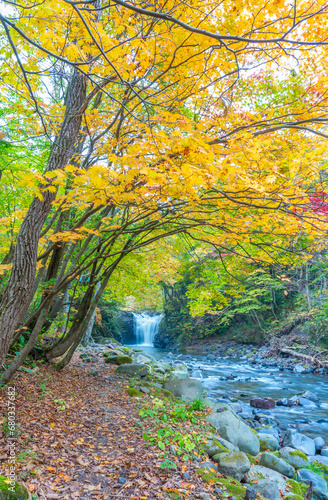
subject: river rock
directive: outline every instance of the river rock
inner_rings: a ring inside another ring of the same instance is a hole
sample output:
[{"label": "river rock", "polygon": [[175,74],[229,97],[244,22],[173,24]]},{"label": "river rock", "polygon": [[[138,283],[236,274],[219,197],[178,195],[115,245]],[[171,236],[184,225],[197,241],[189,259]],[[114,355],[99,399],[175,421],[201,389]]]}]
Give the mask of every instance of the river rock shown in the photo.
[{"label": "river rock", "polygon": [[250,481],[258,480],[263,479],[271,481],[276,483],[278,489],[285,493],[286,489],[286,483],[283,475],[278,472],[268,468],[258,465],[254,465],[249,473],[249,477]]},{"label": "river rock", "polygon": [[130,364],[123,364],[119,366],[116,370],[116,373],[121,373],[126,374],[130,376],[145,376],[150,372],[150,368],[148,365],[142,364],[137,364],[134,363]]},{"label": "river rock", "polygon": [[307,469],[299,469],[298,472],[298,477],[304,482],[309,485],[312,480],[313,484],[313,489],[314,493],[324,494],[324,498],[328,498],[328,491],[327,484],[324,478],[312,471]]},{"label": "river rock", "polygon": [[278,472],[284,476],[286,476],[292,478],[294,475],[294,468],[284,460],[281,458],[279,458],[272,454],[267,452],[264,452],[261,457],[260,461],[260,465],[268,468]]},{"label": "river rock", "polygon": [[282,406],[291,407],[293,404],[293,402],[286,398],[282,398],[282,399],[277,401],[277,406]]},{"label": "river rock", "polygon": [[317,452],[320,452],[325,445],[325,442],[323,438],[321,437],[317,437],[314,439],[315,447]]},{"label": "river rock", "polygon": [[216,473],[218,470],[218,469],[216,465],[214,463],[210,462],[203,462],[199,464],[200,468],[207,469],[211,469],[215,471]]},{"label": "river rock", "polygon": [[317,404],[312,401],[309,399],[296,395],[295,395],[289,399],[293,402],[293,404],[302,406],[309,409],[313,409],[317,408]]},{"label": "river rock", "polygon": [[315,455],[313,456],[309,456],[308,458],[310,463],[315,462],[321,463],[322,464],[328,467],[328,457],[323,456],[319,455]]},{"label": "river rock", "polygon": [[260,450],[260,445],[258,437],[254,433],[231,409],[226,403],[219,403],[215,404],[210,402],[210,406],[212,407],[212,414],[207,416],[207,420],[218,432],[225,439],[238,447],[242,451],[256,456]]},{"label": "river rock", "polygon": [[294,429],[289,429],[286,433],[285,437],[283,442],[284,446],[289,446],[296,449],[301,451],[307,455],[315,455],[315,445],[314,440],[298,432]]},{"label": "river rock", "polygon": [[324,448],[326,449],[322,449],[321,452],[321,456],[328,457],[328,448]]},{"label": "river rock", "polygon": [[246,500],[253,500],[257,499],[257,493],[259,492],[261,497],[272,500],[281,500],[281,495],[278,487],[276,483],[267,479],[259,479],[257,484],[249,485],[247,486],[246,495]]},{"label": "river rock", "polygon": [[225,439],[220,436],[217,436],[216,438],[219,443],[230,451],[239,451],[239,450],[238,446],[235,445]]},{"label": "river rock", "polygon": [[272,451],[276,451],[279,447],[279,444],[277,439],[273,435],[260,432],[262,433],[258,433],[258,437],[260,441],[260,445],[261,451],[264,451],[268,449]]},{"label": "river rock", "polygon": [[195,379],[185,378],[178,378],[169,380],[164,383],[164,388],[172,393],[177,397],[180,397],[186,401],[190,401],[199,398],[203,398],[203,390],[202,385],[199,380]]},{"label": "river rock", "polygon": [[305,367],[304,366],[300,364],[296,364],[293,369],[294,372],[297,373],[305,373],[306,371]]},{"label": "river rock", "polygon": [[308,399],[313,402],[318,402],[319,400],[318,396],[310,391],[305,391],[302,395],[302,397]]},{"label": "river rock", "polygon": [[250,470],[251,466],[250,462],[245,453],[241,452],[234,452],[220,457],[218,463],[218,471],[222,474],[233,477],[239,481],[243,478],[244,474]]},{"label": "river rock", "polygon": [[135,358],[136,363],[141,364],[146,364],[151,363],[151,360],[147,357],[141,354],[139,354],[136,358],[136,360]]},{"label": "river rock", "polygon": [[180,379],[189,379],[190,377],[188,372],[186,371],[174,370],[170,373],[170,377],[172,378],[174,377]]},{"label": "river rock", "polygon": [[268,425],[260,427],[257,430],[258,433],[262,433],[266,434],[271,435],[277,439],[278,442],[279,440],[279,428],[275,425]]},{"label": "river rock", "polygon": [[284,447],[279,450],[279,452],[280,456],[293,466],[296,469],[303,468],[301,467],[306,467],[309,463],[308,456],[303,453],[290,447]]},{"label": "river rock", "polygon": [[262,398],[252,398],[250,401],[250,405],[255,408],[268,409],[270,409],[275,407],[275,402],[272,398],[268,397],[264,397]]}]

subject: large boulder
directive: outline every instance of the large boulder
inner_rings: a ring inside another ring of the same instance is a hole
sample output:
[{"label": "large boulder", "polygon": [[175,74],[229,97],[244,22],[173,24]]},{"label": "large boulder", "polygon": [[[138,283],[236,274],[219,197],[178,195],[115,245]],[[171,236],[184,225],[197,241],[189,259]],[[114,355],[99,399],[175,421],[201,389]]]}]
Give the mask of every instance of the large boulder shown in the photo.
[{"label": "large boulder", "polygon": [[260,465],[268,468],[278,472],[284,476],[290,477],[291,479],[294,475],[294,471],[295,472],[294,468],[284,460],[281,458],[279,458],[272,454],[267,452],[264,452],[261,457],[260,461]]},{"label": "large boulder", "polygon": [[203,398],[203,390],[202,385],[199,380],[193,379],[178,378],[169,380],[164,383],[164,389],[170,391],[174,396],[179,397],[186,401],[190,401],[199,398]]},{"label": "large boulder", "polygon": [[328,489],[327,484],[324,478],[318,474],[310,470],[306,469],[298,469],[298,476],[300,480],[307,484],[313,483],[313,490],[317,497],[322,498],[328,498]]},{"label": "large boulder", "polygon": [[129,375],[130,376],[145,376],[150,372],[150,368],[148,365],[131,363],[133,364],[123,364],[119,366],[116,370],[116,373],[120,373]]},{"label": "large boulder", "polygon": [[233,452],[229,454],[222,454],[218,461],[218,471],[222,474],[234,477],[236,480],[240,481],[246,473],[250,470],[251,466],[250,462],[246,455],[242,452]]},{"label": "large boulder", "polygon": [[258,465],[254,465],[251,469],[249,473],[249,477],[250,481],[258,480],[263,479],[275,482],[279,490],[281,490],[285,495],[286,487],[286,482],[283,475],[278,472],[263,466]]},{"label": "large boulder", "polygon": [[240,417],[236,415],[228,405],[224,403],[210,404],[212,408],[212,414],[207,416],[207,420],[218,432],[224,439],[237,446],[242,451],[255,456],[260,452],[260,443],[258,438],[254,432],[244,423]]},{"label": "large boulder", "polygon": [[279,453],[282,458],[292,465],[295,469],[299,469],[303,467],[306,467],[309,463],[308,457],[302,452],[293,448],[289,447],[284,447],[280,449]]},{"label": "large boulder", "polygon": [[289,429],[286,433],[283,443],[285,447],[286,446],[297,449],[307,455],[315,455],[315,445],[314,440],[300,433],[293,429]]}]

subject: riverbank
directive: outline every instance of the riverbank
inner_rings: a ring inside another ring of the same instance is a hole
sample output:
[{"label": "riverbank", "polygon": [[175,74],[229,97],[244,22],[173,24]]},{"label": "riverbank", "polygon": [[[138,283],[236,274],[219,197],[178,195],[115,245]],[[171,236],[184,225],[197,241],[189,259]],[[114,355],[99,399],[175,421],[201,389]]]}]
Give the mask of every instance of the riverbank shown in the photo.
[{"label": "riverbank", "polygon": [[[131,397],[131,380],[126,375],[116,373],[117,366],[105,362],[102,346],[88,349],[88,356],[78,353],[68,367],[61,374],[48,366],[42,366],[35,372],[18,372],[10,386],[15,388],[15,446],[14,451],[16,480],[25,487],[21,493],[18,489],[10,496],[10,482],[2,478],[9,478],[11,444],[6,407],[8,396],[7,387],[1,391],[0,412],[6,417],[1,421],[0,441],[1,453],[0,500],[66,500],[77,499],[82,500],[119,498],[123,500],[195,498],[214,499],[214,486],[204,483],[198,472],[198,462],[192,459],[191,451],[185,450],[183,455],[171,454],[167,445],[163,451],[158,440],[144,439],[146,431],[156,438],[158,430],[157,418],[144,419],[138,413],[156,399],[164,403],[169,400],[154,387],[150,390],[146,380],[132,392],[138,391],[139,397]],[[205,413],[193,411],[193,416],[200,424],[185,421],[173,422],[173,426],[182,427],[180,434],[189,434],[203,426]],[[178,405],[181,411],[185,410],[184,405]],[[144,387],[145,393],[139,391],[140,386]],[[187,439],[186,446],[191,447]],[[168,427],[164,418],[163,424]]]},{"label": "riverbank", "polygon": [[287,371],[295,371],[299,373],[307,373],[328,374],[328,350],[323,349],[311,344],[297,343],[291,340],[281,339],[278,343],[276,338],[273,342],[264,344],[260,346],[256,344],[244,344],[234,341],[223,341],[215,338],[211,339],[201,339],[184,348],[184,352],[191,354],[202,355],[206,356],[211,360],[222,359],[243,360],[250,364],[265,367],[277,367]]},{"label": "riverbank", "polygon": [[[316,480],[316,487],[323,499],[328,498],[327,479],[328,468],[325,443],[320,434],[314,439],[299,432],[292,426],[281,426],[274,412],[278,401],[258,394],[256,401],[244,402],[242,393],[231,388],[231,376],[202,378],[197,371],[205,373],[210,363],[197,357],[161,353],[158,359],[145,350],[110,344],[80,348],[71,365],[61,374],[44,365],[32,373],[19,372],[12,385],[16,390],[17,479],[25,484],[32,499],[109,499],[115,497],[126,499],[180,499],[185,498],[211,500],[222,498],[249,500],[259,492],[262,498],[300,500],[305,495],[308,476]],[[9,463],[8,417],[3,423],[1,438],[6,456],[1,456],[4,472]],[[318,408],[324,404],[315,394],[307,392],[301,402]],[[214,380],[218,385],[222,397],[210,386]],[[9,394],[3,391],[1,402],[3,409]],[[231,389],[222,394],[225,385]],[[204,388],[209,397],[204,400]],[[296,374],[306,380],[307,375]],[[14,499],[26,500],[23,496]]]}]

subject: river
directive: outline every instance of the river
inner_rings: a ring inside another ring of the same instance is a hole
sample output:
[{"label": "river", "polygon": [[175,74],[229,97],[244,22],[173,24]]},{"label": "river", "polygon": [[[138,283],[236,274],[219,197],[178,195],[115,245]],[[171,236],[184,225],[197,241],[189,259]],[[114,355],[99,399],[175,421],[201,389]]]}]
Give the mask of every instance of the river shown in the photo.
[{"label": "river", "polygon": [[[292,427],[311,437],[322,436],[328,445],[328,400],[327,377],[321,375],[292,373],[287,371],[282,372],[277,368],[268,368],[251,365],[245,360],[236,360],[225,359],[214,361],[207,361],[205,355],[191,355],[175,354],[171,355],[168,351],[157,349],[150,345],[137,345],[130,346],[147,352],[156,358],[171,362],[177,361],[185,363],[192,371],[192,376],[201,380],[208,396],[217,399],[236,399],[242,407],[244,416],[254,411],[249,404],[251,397],[271,397],[277,401],[285,398],[289,399],[295,395],[308,390],[317,395],[319,400],[315,407],[309,408],[302,406],[294,406],[290,407],[278,406],[270,410],[261,410],[261,413],[276,417],[280,429],[285,430]],[[231,379],[226,380],[232,375]]]}]

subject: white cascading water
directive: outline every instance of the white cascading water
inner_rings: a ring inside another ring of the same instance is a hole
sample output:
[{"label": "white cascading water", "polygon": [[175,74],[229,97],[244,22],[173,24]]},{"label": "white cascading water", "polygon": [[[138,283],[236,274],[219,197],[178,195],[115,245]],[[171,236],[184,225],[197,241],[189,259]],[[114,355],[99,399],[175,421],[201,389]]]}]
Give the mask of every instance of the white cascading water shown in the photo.
[{"label": "white cascading water", "polygon": [[149,315],[146,313],[133,313],[134,321],[134,332],[137,344],[141,345],[145,345],[152,346],[154,338],[158,330],[160,322],[163,318],[163,314],[155,315]]}]

